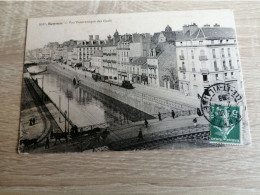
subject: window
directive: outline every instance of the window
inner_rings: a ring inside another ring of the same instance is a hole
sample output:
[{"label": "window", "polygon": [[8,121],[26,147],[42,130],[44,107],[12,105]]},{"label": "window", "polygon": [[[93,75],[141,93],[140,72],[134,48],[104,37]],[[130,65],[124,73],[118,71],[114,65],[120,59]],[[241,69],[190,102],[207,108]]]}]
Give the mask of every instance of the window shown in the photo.
[{"label": "window", "polygon": [[212,49],[213,58],[216,58],[216,54],[215,49]]},{"label": "window", "polygon": [[227,44],[229,40],[226,40],[226,42]]},{"label": "window", "polygon": [[181,51],[181,55],[183,56],[184,55],[184,51],[182,49]]},{"label": "window", "polygon": [[222,40],[220,40],[220,44],[222,44]]},{"label": "window", "polygon": [[203,77],[203,81],[206,82],[208,81],[208,75],[202,75]]},{"label": "window", "polygon": [[227,73],[225,73],[225,77],[227,77]]},{"label": "window", "polygon": [[199,45],[202,45],[203,43],[203,41],[199,41]]},{"label": "window", "polygon": [[211,40],[211,44],[214,44],[214,40]]},{"label": "window", "polygon": [[224,59],[223,61],[223,66],[224,70],[227,70],[226,63]]},{"label": "window", "polygon": [[232,71],[231,74],[232,78],[234,75]]},{"label": "window", "polygon": [[192,64],[192,71],[195,72],[195,65],[193,61]]},{"label": "window", "polygon": [[217,81],[218,79],[218,74],[215,74],[215,77]]},{"label": "window", "polygon": [[204,50],[200,50],[200,56],[203,57],[205,56],[205,51]]},{"label": "window", "polygon": [[192,49],[191,52],[192,59],[194,59],[194,51]]},{"label": "window", "polygon": [[228,48],[228,57],[231,57],[230,48]]},{"label": "window", "polygon": [[184,44],[182,43],[184,42],[180,42],[180,45]]},{"label": "window", "polygon": [[215,71],[218,71],[217,62],[218,61],[214,61],[214,67]]},{"label": "window", "polygon": [[234,43],[236,43],[236,40],[234,40]]},{"label": "window", "polygon": [[229,62],[230,69],[233,69],[232,65],[232,61],[230,59]]},{"label": "window", "polygon": [[221,53],[222,57],[225,57],[224,48],[221,48]]},{"label": "window", "polygon": [[186,70],[185,65],[184,61],[183,63],[182,61],[182,69],[185,71]]},{"label": "window", "polygon": [[196,81],[196,75],[194,73],[193,77],[194,75],[194,81]]}]

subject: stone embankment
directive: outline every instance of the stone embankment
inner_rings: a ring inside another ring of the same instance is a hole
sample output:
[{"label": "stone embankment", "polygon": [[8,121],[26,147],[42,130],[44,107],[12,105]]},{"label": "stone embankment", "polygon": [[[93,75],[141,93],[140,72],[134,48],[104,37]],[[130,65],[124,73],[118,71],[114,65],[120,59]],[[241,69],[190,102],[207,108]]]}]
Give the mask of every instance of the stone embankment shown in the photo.
[{"label": "stone embankment", "polygon": [[54,71],[71,79],[72,80],[77,75],[80,80],[81,84],[91,88],[99,92],[115,99],[131,106],[148,114],[156,116],[158,112],[165,113],[170,113],[172,109],[177,112],[182,111],[181,115],[188,115],[196,113],[196,108],[199,107],[199,101],[193,98],[185,96],[184,95],[174,91],[167,91],[163,89],[153,88],[146,86],[142,86],[139,84],[135,84],[135,89],[126,90],[127,89],[99,81],[97,82],[92,79],[90,72],[84,72],[81,70],[76,70],[68,66],[61,65],[57,64],[51,64],[48,66],[48,70]]}]

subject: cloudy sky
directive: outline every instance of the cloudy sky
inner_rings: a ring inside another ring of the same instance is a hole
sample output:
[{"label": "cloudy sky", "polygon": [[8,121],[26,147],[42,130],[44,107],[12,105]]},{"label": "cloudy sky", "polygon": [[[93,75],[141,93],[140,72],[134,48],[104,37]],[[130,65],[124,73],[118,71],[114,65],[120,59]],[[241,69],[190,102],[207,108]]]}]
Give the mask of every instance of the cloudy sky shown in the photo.
[{"label": "cloudy sky", "polygon": [[[142,13],[120,14],[89,15],[83,16],[70,16],[47,18],[34,18],[28,20],[27,32],[26,49],[30,49],[41,48],[49,42],[53,42],[55,41],[61,43],[70,39],[79,40],[88,40],[89,35],[99,35],[100,39],[104,39],[109,35],[113,35],[116,29],[117,29],[120,34],[130,33],[151,33],[163,31],[167,25],[171,26],[173,30],[181,30],[183,25],[195,23],[199,26],[203,26],[205,24],[210,24],[211,26],[217,23],[224,27],[230,27],[235,28],[233,13],[229,10],[201,10],[197,11],[189,11],[167,12],[148,12]],[[59,25],[49,25],[49,23],[63,23]],[[106,22],[102,21],[106,20]]]}]

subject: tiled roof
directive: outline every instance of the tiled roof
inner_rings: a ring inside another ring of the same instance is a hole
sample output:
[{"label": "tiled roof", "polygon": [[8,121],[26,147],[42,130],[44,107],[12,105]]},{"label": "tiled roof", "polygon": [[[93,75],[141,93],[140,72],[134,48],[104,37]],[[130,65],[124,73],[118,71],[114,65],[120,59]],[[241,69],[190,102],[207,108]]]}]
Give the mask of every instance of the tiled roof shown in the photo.
[{"label": "tiled roof", "polygon": [[233,28],[229,28],[217,27],[210,28],[206,27],[208,28],[201,28],[205,35],[206,39],[235,39],[236,37],[235,32]]},{"label": "tiled roof", "polygon": [[93,41],[93,45],[91,42],[87,42],[84,46],[82,43],[81,41],[81,43],[76,46],[78,47],[99,47],[104,45],[104,41],[100,41],[100,45],[98,41]]},{"label": "tiled roof", "polygon": [[110,41],[106,40],[108,41],[104,43],[103,47],[106,47],[117,46],[117,44],[119,41],[119,40],[115,42],[115,43],[114,45],[114,41],[112,38]]},{"label": "tiled roof", "polygon": [[183,35],[183,31],[176,31],[176,40],[179,41],[194,40],[203,38],[204,39],[210,40],[215,39],[213,40],[220,39],[234,39],[236,38],[234,29],[233,28],[221,27],[204,27],[200,28],[191,35],[190,36],[190,31],[188,31],[184,34]]},{"label": "tiled roof", "polygon": [[121,36],[121,41],[120,39],[119,44],[123,42],[127,42],[131,43],[132,41],[132,37],[128,36]]},{"label": "tiled roof", "polygon": [[149,64],[145,63],[141,65],[141,69],[147,69],[148,67],[148,65]]},{"label": "tiled roof", "polygon": [[158,43],[158,38],[161,33],[164,33],[162,34],[166,37],[166,41],[169,42],[174,41],[176,40],[176,36],[175,31],[164,31],[155,33],[154,34],[151,39],[153,43]]}]

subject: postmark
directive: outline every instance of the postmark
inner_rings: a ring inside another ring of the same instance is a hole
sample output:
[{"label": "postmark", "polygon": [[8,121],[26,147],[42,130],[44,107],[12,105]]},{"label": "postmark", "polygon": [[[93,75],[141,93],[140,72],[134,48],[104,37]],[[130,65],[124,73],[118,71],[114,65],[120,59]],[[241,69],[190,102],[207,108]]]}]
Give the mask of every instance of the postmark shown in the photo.
[{"label": "postmark", "polygon": [[223,83],[219,83],[211,86],[204,92],[201,98],[201,107],[202,113],[206,119],[210,122],[210,142],[219,143],[226,143],[237,144],[241,143],[241,134],[240,129],[241,131],[241,126],[240,122],[242,118],[241,113],[241,109],[243,102],[242,97],[236,89],[235,87],[230,84]]}]

